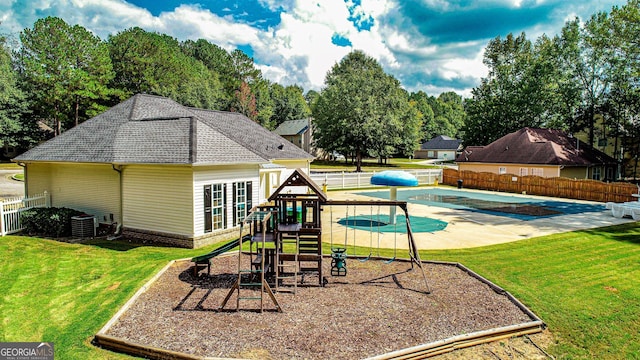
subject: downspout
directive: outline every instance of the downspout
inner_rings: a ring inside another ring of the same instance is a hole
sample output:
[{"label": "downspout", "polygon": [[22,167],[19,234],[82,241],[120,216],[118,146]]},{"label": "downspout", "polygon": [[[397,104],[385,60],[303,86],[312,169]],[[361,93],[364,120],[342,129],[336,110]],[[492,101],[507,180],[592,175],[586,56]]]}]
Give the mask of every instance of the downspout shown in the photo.
[{"label": "downspout", "polygon": [[27,175],[27,171],[26,164],[24,163],[18,162],[17,165],[22,167],[23,168],[24,182],[24,194],[25,198],[28,197],[28,188]]},{"label": "downspout", "polygon": [[115,164],[112,164],[112,169],[117,172],[118,172],[119,176],[119,219],[118,224],[120,224],[120,226],[123,226],[123,188],[122,169],[122,165],[120,165],[118,169]]}]

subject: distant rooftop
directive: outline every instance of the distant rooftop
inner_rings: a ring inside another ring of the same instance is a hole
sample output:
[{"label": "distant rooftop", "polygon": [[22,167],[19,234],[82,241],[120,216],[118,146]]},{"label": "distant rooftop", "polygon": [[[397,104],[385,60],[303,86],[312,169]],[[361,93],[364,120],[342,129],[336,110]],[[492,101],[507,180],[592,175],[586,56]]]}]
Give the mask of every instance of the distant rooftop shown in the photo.
[{"label": "distant rooftop", "polygon": [[304,133],[309,127],[309,119],[299,119],[297,120],[289,120],[282,123],[274,130],[275,133],[282,136],[286,136],[299,135]]},{"label": "distant rooftop", "polygon": [[439,135],[426,142],[421,145],[421,150],[458,150],[461,144],[461,140],[456,139],[443,135]]},{"label": "distant rooftop", "polygon": [[531,128],[526,127],[515,132],[508,134],[485,146],[467,146],[456,160],[458,162],[503,163],[536,164],[575,166],[584,166],[600,164],[615,164],[615,159],[579,140],[566,134],[562,130]]}]

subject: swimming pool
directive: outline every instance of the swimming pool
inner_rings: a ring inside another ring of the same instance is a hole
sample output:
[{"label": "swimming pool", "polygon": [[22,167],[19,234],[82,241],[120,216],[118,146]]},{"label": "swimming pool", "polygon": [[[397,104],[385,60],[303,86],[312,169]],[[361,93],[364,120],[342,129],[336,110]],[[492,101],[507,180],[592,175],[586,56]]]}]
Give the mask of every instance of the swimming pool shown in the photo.
[{"label": "swimming pool", "polygon": [[[604,211],[604,205],[566,202],[562,201],[534,199],[529,197],[480,192],[472,192],[463,190],[435,188],[423,188],[417,189],[397,190],[397,200],[418,204],[471,211],[513,218],[526,221],[546,217],[562,215]],[[362,195],[384,199],[389,199],[389,191],[369,191],[360,193]]]}]

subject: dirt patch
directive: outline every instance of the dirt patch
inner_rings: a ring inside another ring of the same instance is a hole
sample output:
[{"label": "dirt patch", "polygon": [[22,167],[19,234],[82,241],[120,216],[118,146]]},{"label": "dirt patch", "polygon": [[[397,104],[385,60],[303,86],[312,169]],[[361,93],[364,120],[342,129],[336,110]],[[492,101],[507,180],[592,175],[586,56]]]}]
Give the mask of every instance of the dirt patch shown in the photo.
[{"label": "dirt patch", "polygon": [[[264,297],[266,311],[262,314],[255,311],[216,311],[237,277],[237,255],[213,259],[212,277],[202,273],[194,278],[190,262],[176,262],[148,289],[108,331],[107,335],[118,337],[136,343],[200,356],[272,359],[352,359],[368,357],[473,332],[528,322],[533,320],[506,297],[455,266],[429,263],[424,265],[432,292],[428,295],[421,273],[417,268],[412,271],[410,263],[397,261],[388,264],[378,260],[360,261],[348,258],[348,273],[346,277],[327,277],[327,286],[318,288],[318,276],[306,276],[304,284],[298,286],[296,293],[277,293],[277,298],[284,311],[279,314],[268,296]],[[259,301],[242,301],[241,309],[259,309]],[[234,294],[225,308],[235,309],[237,298]],[[330,274],[330,261],[324,261],[324,274]],[[242,296],[251,296],[251,290],[243,290]],[[525,352],[519,344],[514,352]]]}]

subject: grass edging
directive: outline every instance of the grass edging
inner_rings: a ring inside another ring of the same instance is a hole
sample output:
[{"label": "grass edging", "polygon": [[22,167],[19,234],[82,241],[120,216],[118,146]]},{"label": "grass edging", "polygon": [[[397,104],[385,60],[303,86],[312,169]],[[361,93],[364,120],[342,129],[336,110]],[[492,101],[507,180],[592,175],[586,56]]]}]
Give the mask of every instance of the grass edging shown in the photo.
[{"label": "grass edging", "polygon": [[105,334],[113,325],[131,306],[140,296],[150,288],[152,284],[170,268],[175,262],[180,260],[171,260],[157,273],[134,294],[120,309],[99,331],[96,336]]},{"label": "grass edging", "polygon": [[[177,262],[182,261],[192,261],[192,257],[173,260],[171,260],[136,292],[104,326],[99,331],[94,337],[93,344],[102,348],[137,356],[153,359],[201,360],[206,358],[198,356],[154,347],[131,342],[124,339],[107,335],[106,333],[119,319],[138,299],[144,293],[170,268]],[[237,250],[228,252],[221,256],[239,252]]]}]

